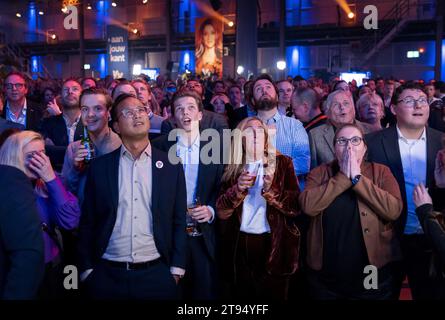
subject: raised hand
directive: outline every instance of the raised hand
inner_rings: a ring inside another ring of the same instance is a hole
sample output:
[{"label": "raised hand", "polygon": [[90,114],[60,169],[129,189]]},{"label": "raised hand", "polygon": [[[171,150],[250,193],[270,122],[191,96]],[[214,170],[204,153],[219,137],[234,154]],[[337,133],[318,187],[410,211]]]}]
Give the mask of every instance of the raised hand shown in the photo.
[{"label": "raised hand", "polygon": [[247,190],[248,188],[252,187],[255,181],[256,177],[249,174],[247,171],[243,170],[243,171],[239,177],[238,180],[237,186],[239,191],[243,192]]},{"label": "raised hand", "polygon": [[350,158],[350,152],[347,147],[346,149],[345,147],[342,157],[339,162],[340,171],[344,174],[349,178],[351,177],[351,172],[350,174],[351,169]]},{"label": "raised hand", "polygon": [[360,167],[362,159],[359,159],[354,151],[351,150],[353,149],[349,149],[350,161],[350,169],[351,167],[350,174],[350,178],[353,178],[361,174],[361,171]]},{"label": "raised hand", "polygon": [[199,206],[192,209],[189,209],[189,213],[192,218],[200,223],[202,223],[210,221],[212,217],[212,214],[210,210],[207,206]]},{"label": "raised hand", "polygon": [[75,169],[79,171],[83,171],[85,168],[85,163],[84,161],[87,155],[88,155],[88,151],[85,147],[84,145],[80,144],[74,151],[74,165]]},{"label": "raised hand", "polygon": [[36,152],[30,160],[29,165],[29,166],[45,183],[54,180],[56,177],[52,167],[51,164],[49,157],[47,156],[42,152]]},{"label": "raised hand", "polygon": [[428,192],[424,185],[422,183],[418,185],[417,185],[414,190],[413,193],[413,199],[416,206],[417,207],[418,207],[424,204],[432,204],[432,199],[428,193]]},{"label": "raised hand", "polygon": [[48,113],[52,116],[59,115],[62,113],[59,106],[57,105],[56,98],[53,99],[53,100],[48,103],[47,108]]}]

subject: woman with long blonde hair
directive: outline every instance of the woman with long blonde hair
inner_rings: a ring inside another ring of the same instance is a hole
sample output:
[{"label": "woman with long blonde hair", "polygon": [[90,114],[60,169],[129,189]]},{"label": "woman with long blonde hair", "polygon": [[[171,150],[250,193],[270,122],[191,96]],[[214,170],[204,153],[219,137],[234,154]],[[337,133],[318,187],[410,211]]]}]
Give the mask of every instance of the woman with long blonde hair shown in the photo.
[{"label": "woman with long blonde hair", "polygon": [[12,166],[17,168],[25,173],[33,184],[36,197],[37,206],[40,218],[44,241],[45,255],[45,262],[46,266],[44,279],[39,292],[39,298],[60,298],[63,291],[63,264],[61,261],[61,250],[62,246],[60,236],[59,229],[72,230],[78,226],[80,215],[80,209],[76,198],[66,190],[62,182],[56,175],[51,165],[50,159],[45,155],[45,146],[43,138],[40,134],[32,131],[23,131],[13,134],[7,138],[0,149],[0,164]]},{"label": "woman with long blonde hair", "polygon": [[297,270],[300,233],[293,220],[299,212],[298,203],[299,187],[291,159],[277,152],[269,142],[268,129],[258,117],[249,117],[239,123],[234,134],[231,148],[230,161],[223,176],[220,195],[217,201],[217,213],[222,225],[221,243],[222,249],[223,276],[231,285],[235,296],[239,298],[269,298],[286,300],[289,277]]}]

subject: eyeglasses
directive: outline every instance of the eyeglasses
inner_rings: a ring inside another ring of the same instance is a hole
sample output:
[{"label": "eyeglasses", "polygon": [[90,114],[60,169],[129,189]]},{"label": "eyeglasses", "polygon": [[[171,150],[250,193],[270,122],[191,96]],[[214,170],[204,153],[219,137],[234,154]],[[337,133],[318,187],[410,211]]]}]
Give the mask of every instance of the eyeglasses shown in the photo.
[{"label": "eyeglasses", "polygon": [[121,112],[122,115],[126,118],[134,118],[137,114],[137,116],[141,116],[148,115],[148,108],[144,107],[137,107],[139,108],[131,109],[123,109]]},{"label": "eyeglasses", "polygon": [[397,103],[404,102],[405,105],[410,108],[414,108],[416,103],[420,106],[424,107],[424,106],[428,105],[428,102],[426,97],[423,97],[423,96],[418,99],[417,100],[410,96],[408,96],[404,98],[397,101]]},{"label": "eyeglasses", "polygon": [[6,82],[5,87],[7,90],[12,90],[13,88],[14,86],[14,88],[19,90],[24,88],[25,86],[25,84],[23,83],[7,83]]},{"label": "eyeglasses", "polygon": [[72,87],[68,87],[63,89],[63,93],[65,94],[69,94],[71,91],[75,93],[79,92],[80,90],[81,92],[81,88],[76,86]]},{"label": "eyeglasses", "polygon": [[336,143],[341,146],[346,146],[348,143],[349,141],[352,145],[356,146],[360,145],[360,144],[363,140],[363,138],[356,136],[355,136],[351,138],[350,139],[342,137],[336,139]]}]

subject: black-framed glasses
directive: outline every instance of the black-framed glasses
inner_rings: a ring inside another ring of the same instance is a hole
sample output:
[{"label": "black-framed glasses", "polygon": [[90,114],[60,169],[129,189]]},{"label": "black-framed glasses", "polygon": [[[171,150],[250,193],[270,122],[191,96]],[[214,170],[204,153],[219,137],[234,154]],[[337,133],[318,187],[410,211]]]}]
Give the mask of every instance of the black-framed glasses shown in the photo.
[{"label": "black-framed glasses", "polygon": [[25,84],[23,83],[7,83],[3,86],[8,90],[12,90],[14,88],[19,90],[24,88],[25,86]]},{"label": "black-framed glasses", "polygon": [[424,106],[428,105],[428,101],[426,97],[423,97],[423,96],[417,99],[415,99],[411,96],[408,96],[404,98],[397,101],[397,103],[404,102],[404,103],[407,107],[414,108],[416,103],[420,106]]},{"label": "black-framed glasses", "polygon": [[125,109],[121,110],[121,114],[126,118],[133,118],[137,115],[138,116],[143,116],[148,115],[148,108],[144,107],[137,107],[139,108],[129,109]]},{"label": "black-framed glasses", "polygon": [[351,138],[350,139],[342,137],[336,139],[336,143],[341,146],[346,146],[348,143],[349,141],[352,145],[356,146],[360,145],[360,144],[363,140],[363,138],[361,137],[355,136]]}]

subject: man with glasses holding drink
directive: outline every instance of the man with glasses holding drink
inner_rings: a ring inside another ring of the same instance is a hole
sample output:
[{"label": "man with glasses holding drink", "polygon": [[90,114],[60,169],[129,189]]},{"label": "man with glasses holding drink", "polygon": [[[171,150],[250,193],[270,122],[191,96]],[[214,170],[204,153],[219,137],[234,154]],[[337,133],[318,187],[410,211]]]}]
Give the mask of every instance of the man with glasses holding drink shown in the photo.
[{"label": "man with glasses holding drink", "polygon": [[166,153],[151,146],[148,136],[150,125],[147,108],[134,96],[122,93],[115,101],[111,110],[111,115],[114,129],[122,138],[122,146],[114,151],[91,161],[87,177],[82,215],[79,230],[79,269],[87,294],[94,299],[140,299],[161,300],[178,298],[177,282],[185,274],[186,254],[186,234],[185,230],[186,194],[184,174],[181,166],[171,164]]},{"label": "man with glasses holding drink", "polygon": [[403,279],[407,275],[413,298],[422,300],[434,298],[436,282],[430,275],[431,247],[426,238],[415,212],[416,207],[413,198],[413,191],[417,185],[422,184],[428,188],[433,198],[435,205],[439,205],[441,191],[436,187],[434,179],[434,165],[437,152],[442,148],[441,141],[442,133],[427,126],[429,114],[429,109],[427,97],[420,85],[413,83],[408,83],[397,88],[392,98],[391,110],[397,121],[395,125],[366,137],[368,144],[368,160],[386,165],[390,168],[398,183],[402,195],[404,207],[401,215],[395,223],[396,234],[401,244],[403,260],[396,273],[397,280],[395,284],[396,293],[398,297]]},{"label": "man with glasses holding drink", "polygon": [[28,91],[28,87],[25,76],[19,72],[11,72],[6,76],[3,88],[6,95],[5,107],[1,116],[3,118],[12,122],[20,124],[28,130],[32,130],[37,131],[40,125],[43,113],[42,108],[41,108],[26,97]]}]

